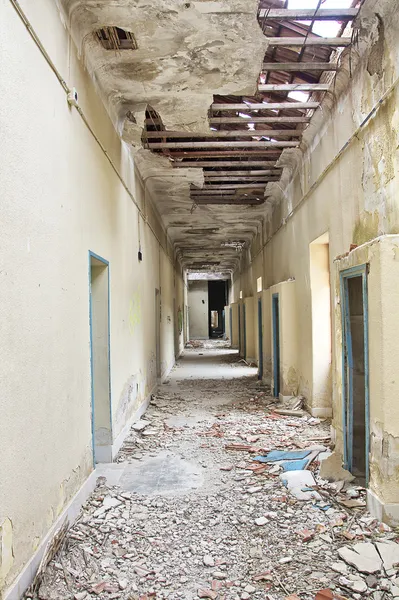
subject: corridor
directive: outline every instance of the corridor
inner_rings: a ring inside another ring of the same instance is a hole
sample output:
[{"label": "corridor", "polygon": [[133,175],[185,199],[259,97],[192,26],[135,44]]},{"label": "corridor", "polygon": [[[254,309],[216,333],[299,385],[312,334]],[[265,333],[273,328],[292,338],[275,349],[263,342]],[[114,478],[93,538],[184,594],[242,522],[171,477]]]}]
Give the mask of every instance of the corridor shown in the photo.
[{"label": "corridor", "polygon": [[[351,483],[328,484],[317,477],[318,461],[313,461],[308,468],[316,474],[317,485],[301,493],[307,500],[299,500],[283,486],[279,476],[283,468],[278,464],[253,461],[254,457],[276,450],[328,450],[330,425],[310,416],[287,416],[274,412],[279,403],[258,379],[256,369],[248,367],[222,340],[195,342],[193,348],[187,348],[168,378],[159,388],[144,416],[134,425],[114,464],[97,466],[97,487],[62,542],[62,547],[25,597],[46,600],[80,600],[92,598],[132,600],[208,598],[222,600],[284,600],[370,597],[376,600],[391,597],[386,591],[396,589],[381,571],[373,575],[361,574],[341,560],[337,551],[348,543],[396,538],[396,534],[364,512],[364,491]],[[327,595],[329,589],[343,595]],[[326,595],[315,595],[324,589]]]}]

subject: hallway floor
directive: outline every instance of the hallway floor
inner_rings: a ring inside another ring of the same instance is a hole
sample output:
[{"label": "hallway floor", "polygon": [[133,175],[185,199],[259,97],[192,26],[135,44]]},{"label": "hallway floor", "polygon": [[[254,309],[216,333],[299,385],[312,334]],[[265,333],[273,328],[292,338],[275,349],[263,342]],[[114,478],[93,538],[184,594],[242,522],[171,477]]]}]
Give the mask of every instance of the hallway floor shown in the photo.
[{"label": "hallway floor", "polygon": [[[329,422],[322,423],[306,414],[302,417],[282,416],[273,411],[276,405],[268,390],[257,381],[256,369],[249,367],[221,342],[216,341],[187,349],[166,382],[161,385],[146,414],[129,436],[113,465],[100,465],[98,486],[83,509],[79,518],[67,535],[62,549],[46,569],[37,593],[26,596],[50,600],[117,599],[130,600],[211,598],[221,600],[270,599],[313,600],[322,588],[337,590],[347,598],[371,597],[375,600],[392,597],[388,580],[360,574],[338,558],[337,547],[377,537],[396,538],[395,534],[371,518],[362,506],[363,491],[349,486],[349,496],[327,482],[317,487],[321,495],[318,501],[298,501],[283,485],[279,477],[281,466],[253,461],[254,456],[274,450],[293,450],[329,444]],[[353,509],[339,502],[357,497],[358,508]],[[316,470],[318,463],[313,461],[309,469]]]}]

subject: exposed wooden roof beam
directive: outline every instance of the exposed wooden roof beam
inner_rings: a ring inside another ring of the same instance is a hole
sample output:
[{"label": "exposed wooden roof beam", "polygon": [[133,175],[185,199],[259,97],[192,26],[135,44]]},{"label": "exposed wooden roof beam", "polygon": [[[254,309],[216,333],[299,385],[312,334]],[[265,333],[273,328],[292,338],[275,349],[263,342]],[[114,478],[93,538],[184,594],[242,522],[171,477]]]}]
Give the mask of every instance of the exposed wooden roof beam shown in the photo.
[{"label": "exposed wooden roof beam", "polygon": [[228,158],[233,157],[239,159],[244,159],[256,157],[268,157],[272,156],[277,159],[281,154],[282,150],[278,148],[272,149],[258,149],[243,148],[235,150],[233,149],[225,150],[195,150],[191,151],[187,150],[183,150],[170,152],[167,156],[174,158],[201,158],[205,157],[210,158]]},{"label": "exposed wooden roof beam", "polygon": [[[214,111],[227,111],[225,110],[238,111],[265,110],[298,109],[313,109],[318,108],[320,102],[298,102],[290,101],[292,102],[254,103],[221,104],[212,104],[211,109]],[[300,63],[294,63],[298,65]]]},{"label": "exposed wooden roof beam", "polygon": [[310,117],[300,116],[290,117],[280,116],[282,117],[276,115],[275,117],[253,117],[249,118],[237,117],[213,117],[209,118],[209,122],[213,124],[236,123],[247,124],[251,123],[255,124],[262,123],[309,123],[310,121]]},{"label": "exposed wooden roof beam", "polygon": [[[220,184],[209,186],[205,188],[197,189],[191,189],[191,195],[202,195],[213,194],[215,190],[225,190],[248,189],[263,189],[267,182],[265,183],[258,183],[236,184]],[[270,177],[269,180],[275,180],[279,178],[274,177]]]},{"label": "exposed wooden roof beam", "polygon": [[262,198],[241,197],[241,198],[233,200],[226,198],[199,198],[195,199],[195,204],[200,205],[212,204],[229,205],[260,205],[264,203],[266,199]]},{"label": "exposed wooden roof beam", "polygon": [[176,148],[217,148],[232,147],[243,148],[247,147],[252,148],[295,147],[299,146],[300,142],[298,141],[197,141],[193,142],[165,142],[149,144],[149,149]]},{"label": "exposed wooden roof beam", "polygon": [[336,20],[340,21],[347,20],[351,20],[355,18],[358,12],[358,8],[345,8],[327,9],[319,9],[315,15],[315,9],[261,9],[259,12],[259,17],[264,19],[285,20]]},{"label": "exposed wooden roof beam", "polygon": [[[229,176],[217,176],[210,178],[205,177],[205,183],[224,182],[226,183],[231,182],[246,182],[251,183],[253,182],[261,184],[262,183],[266,183],[271,180],[272,180],[270,176],[237,176],[233,174]],[[277,177],[273,178],[273,180],[278,180],[281,174],[281,172]]]},{"label": "exposed wooden roof beam", "polygon": [[342,47],[349,46],[351,42],[351,37],[333,37],[329,38],[319,37],[303,37],[299,36],[291,37],[286,37],[282,36],[280,37],[271,37],[267,38],[269,45],[273,47],[282,46],[286,47],[317,46],[325,46]]},{"label": "exposed wooden roof beam", "polygon": [[204,171],[204,175],[205,179],[217,179],[221,177],[228,177],[232,178],[237,177],[261,177],[267,175],[276,175],[281,173],[281,168],[279,169],[255,170],[241,171],[243,170],[221,171]]},{"label": "exposed wooden roof beam", "polygon": [[218,162],[204,161],[202,162],[198,161],[189,161],[187,162],[173,162],[172,165],[175,168],[208,168],[231,167],[238,167],[242,169],[246,167],[250,168],[255,167],[275,166],[275,161],[250,161],[246,162],[236,161],[222,161]]},{"label": "exposed wooden roof beam", "polygon": [[339,67],[338,63],[314,62],[297,62],[287,63],[273,62],[271,63],[263,63],[262,70],[265,71],[281,71],[285,72],[296,71],[336,71]]},{"label": "exposed wooden roof beam", "polygon": [[[264,129],[262,130],[244,130],[214,131],[202,133],[167,131],[157,132],[159,131],[154,131],[144,132],[144,136],[149,139],[156,138],[219,138],[242,137],[252,137],[257,136],[278,137],[283,136],[296,137],[300,137],[303,132],[295,129],[291,130],[287,129]],[[245,121],[241,124],[245,125]]]},{"label": "exposed wooden roof beam", "polygon": [[258,84],[258,91],[276,92],[283,91],[283,92],[296,91],[312,92],[319,91],[326,91],[330,89],[330,83],[316,83],[312,84],[304,83],[293,83],[291,84]]}]

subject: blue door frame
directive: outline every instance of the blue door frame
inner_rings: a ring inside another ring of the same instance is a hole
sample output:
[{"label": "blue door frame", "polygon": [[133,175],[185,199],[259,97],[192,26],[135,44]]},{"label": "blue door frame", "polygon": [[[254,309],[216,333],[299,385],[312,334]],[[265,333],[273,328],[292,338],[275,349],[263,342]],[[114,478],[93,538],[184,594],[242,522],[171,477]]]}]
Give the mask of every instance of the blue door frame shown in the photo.
[{"label": "blue door frame", "polygon": [[272,299],[272,318],[273,340],[273,393],[274,397],[278,397],[280,392],[280,341],[279,318],[279,294],[273,294]]},{"label": "blue door frame", "polygon": [[239,354],[241,354],[241,306],[239,303],[238,308],[238,342]]},{"label": "blue door frame", "polygon": [[368,485],[369,477],[369,432],[370,428],[369,421],[369,353],[368,330],[368,298],[367,279],[368,265],[364,264],[340,272],[341,313],[342,331],[342,388],[343,410],[344,456],[344,465],[347,470],[352,471],[353,461],[353,377],[354,363],[352,349],[352,336],[350,322],[350,314],[348,280],[358,277],[362,277],[362,283],[363,321],[364,349],[365,391],[365,443],[366,485]]},{"label": "blue door frame", "polygon": [[244,346],[244,350],[243,355],[245,359],[246,357],[246,308],[244,303],[243,308],[243,328]]},{"label": "blue door frame", "polygon": [[89,292],[89,325],[90,347],[90,362],[91,384],[91,418],[92,440],[92,445],[93,467],[96,463],[95,450],[95,432],[94,409],[94,372],[93,349],[93,320],[92,297],[92,276],[91,271],[92,263],[91,259],[93,258],[97,260],[107,267],[108,287],[108,364],[109,374],[108,372],[109,390],[110,420],[111,436],[113,431],[112,414],[111,383],[111,368],[110,345],[110,273],[109,262],[105,259],[90,250],[88,253],[88,270]]},{"label": "blue door frame", "polygon": [[232,307],[230,307],[230,312],[229,310],[230,318],[230,341],[231,345],[233,344],[233,340],[232,339],[233,335],[233,331],[232,314]]},{"label": "blue door frame", "polygon": [[263,375],[263,332],[262,309],[262,301],[260,297],[258,300],[258,379],[262,381]]}]

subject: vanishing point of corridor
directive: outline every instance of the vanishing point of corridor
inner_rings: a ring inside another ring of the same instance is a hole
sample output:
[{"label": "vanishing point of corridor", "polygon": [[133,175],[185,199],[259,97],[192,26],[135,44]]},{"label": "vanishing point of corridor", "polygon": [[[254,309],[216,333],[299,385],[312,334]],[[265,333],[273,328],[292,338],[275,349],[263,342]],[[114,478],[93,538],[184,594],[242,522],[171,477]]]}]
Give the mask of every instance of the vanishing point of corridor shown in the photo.
[{"label": "vanishing point of corridor", "polygon": [[[97,467],[97,486],[72,528],[58,540],[62,550],[39,575],[26,597],[47,600],[119,599],[130,600],[211,598],[221,600],[270,599],[379,598],[390,597],[391,583],[383,577],[361,573],[342,560],[338,552],[348,540],[387,541],[397,535],[365,513],[364,492],[358,485],[343,482],[329,484],[318,477],[319,458],[330,446],[329,421],[323,422],[298,409],[291,410],[269,395],[269,391],[257,378],[257,370],[248,366],[222,339],[190,343],[166,381],[160,386],[145,415],[135,424],[114,463]],[[308,451],[309,462],[297,474],[307,473],[314,481],[288,491],[281,481],[282,461],[261,462],[262,457],[276,451]]]}]

